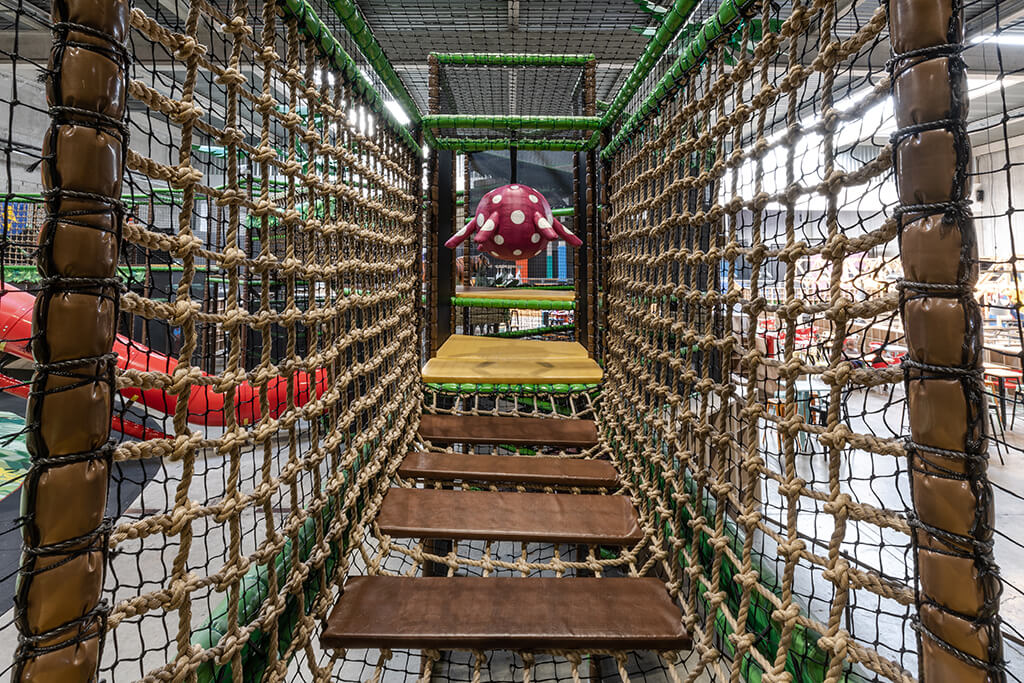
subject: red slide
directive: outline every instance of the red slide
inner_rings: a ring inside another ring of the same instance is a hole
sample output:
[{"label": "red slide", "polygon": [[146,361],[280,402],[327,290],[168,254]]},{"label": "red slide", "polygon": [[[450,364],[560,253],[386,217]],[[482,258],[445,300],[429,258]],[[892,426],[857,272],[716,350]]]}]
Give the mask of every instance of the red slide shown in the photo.
[{"label": "red slide", "polygon": [[[35,296],[11,285],[4,285],[0,300],[0,351],[27,360],[32,360],[30,344],[33,309]],[[172,374],[177,366],[177,360],[146,348],[122,335],[117,335],[113,346],[119,368],[141,371],[153,371]],[[192,385],[188,399],[188,422],[206,426],[223,426],[225,422],[225,396],[209,386]],[[294,404],[300,407],[311,400],[309,373],[296,371],[292,376],[275,378],[267,383],[270,416],[277,419],[287,408],[287,396],[290,385],[294,396]],[[245,382],[235,389],[235,418],[240,425],[249,425],[260,419],[260,387]],[[159,389],[144,390],[130,388],[120,391],[126,402],[137,402],[151,409],[170,415],[174,413],[178,397]],[[325,392],[327,383],[326,370],[318,369],[315,376],[317,397]],[[1,378],[0,388],[12,385],[10,378]],[[140,438],[153,438],[144,433]]]}]

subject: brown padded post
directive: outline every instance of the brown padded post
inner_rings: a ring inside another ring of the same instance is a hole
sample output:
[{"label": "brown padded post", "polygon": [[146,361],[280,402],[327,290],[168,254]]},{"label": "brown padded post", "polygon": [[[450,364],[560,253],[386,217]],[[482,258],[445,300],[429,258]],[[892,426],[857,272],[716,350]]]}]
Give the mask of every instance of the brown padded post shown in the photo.
[{"label": "brown padded post", "polygon": [[401,477],[443,481],[509,482],[594,488],[616,486],[617,472],[610,462],[601,460],[531,456],[501,456],[422,452],[408,454],[398,469],[398,473]]},{"label": "brown padded post", "polygon": [[338,603],[330,615],[320,641],[324,648],[506,649],[517,650],[599,649],[676,651],[689,649],[692,641],[682,626],[682,615],[665,590],[664,584],[656,578],[604,578],[422,577],[358,576],[349,578]]},{"label": "brown padded post", "polygon": [[419,430],[420,437],[433,443],[503,444],[518,445],[546,445],[558,447],[588,448],[596,445],[598,440],[595,422],[588,420],[580,420],[510,417],[435,415],[422,415]]},{"label": "brown padded post", "polygon": [[393,488],[386,495],[376,522],[382,532],[397,538],[436,538],[466,540],[501,540],[600,545],[631,545],[644,539],[636,511],[627,497],[612,495],[566,495],[550,493],[535,493]]},{"label": "brown padded post", "polygon": [[909,353],[904,365],[910,436],[908,452],[913,513],[910,517],[918,586],[916,593],[920,680],[930,683],[986,683],[1005,680],[1000,630],[998,569],[992,557],[992,493],[987,476],[986,408],[981,377],[983,339],[980,310],[973,291],[978,273],[976,236],[970,206],[969,178],[971,150],[964,121],[967,111],[965,67],[958,55],[963,42],[962,5],[956,0],[891,0],[889,7],[890,32],[894,56],[891,62],[895,118],[899,127],[894,143],[901,253],[905,278],[900,304]]},{"label": "brown padded post", "polygon": [[27,445],[33,461],[22,488],[22,561],[15,596],[15,620],[20,636],[12,680],[40,683],[66,683],[96,681],[107,609],[101,599],[108,542],[104,520],[112,447],[109,442],[114,382],[112,350],[118,307],[117,261],[123,209],[120,203],[125,154],[126,71],[130,60],[126,47],[130,6],[128,0],[55,0],[52,4],[53,41],[45,81],[50,124],[42,141],[41,173],[47,216],[40,230],[38,264],[42,284],[34,306],[32,349],[36,364],[27,411]]}]

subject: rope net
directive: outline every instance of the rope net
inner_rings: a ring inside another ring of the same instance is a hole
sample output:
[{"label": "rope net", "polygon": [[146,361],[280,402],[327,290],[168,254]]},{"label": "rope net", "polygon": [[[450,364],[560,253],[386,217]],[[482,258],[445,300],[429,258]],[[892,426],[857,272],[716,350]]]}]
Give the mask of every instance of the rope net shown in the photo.
[{"label": "rope net", "polygon": [[[342,69],[340,51],[302,3],[209,3],[199,0],[169,12],[166,6],[124,11],[132,62],[125,81],[130,100],[124,130],[124,194],[136,199],[113,204],[123,213],[119,304],[112,423],[115,430],[133,436],[108,450],[110,506],[102,538],[108,558],[101,610],[106,639],[99,675],[111,680],[220,680],[233,677],[324,680],[332,655],[311,649],[311,638],[332,603],[335,583],[348,572],[347,549],[358,543],[390,477],[389,467],[407,450],[419,410],[416,297],[419,272],[420,150],[367,93],[356,68]],[[15,666],[38,666],[36,642],[24,641]],[[80,627],[72,647],[85,647],[96,632]],[[57,166],[70,169],[75,150],[58,149]],[[47,578],[35,569],[33,582]]]},{"label": "rope net", "polygon": [[673,554],[671,584],[678,590],[695,637],[697,666],[722,679],[754,671],[830,680],[847,675],[902,681],[915,669],[913,562],[902,494],[907,478],[901,424],[888,422],[905,400],[894,384],[903,374],[872,358],[900,353],[903,335],[894,334],[898,300],[893,288],[899,253],[888,247],[896,236],[889,141],[877,135],[888,90],[885,7],[856,2],[842,9],[831,3],[749,3],[745,20],[721,27],[726,38],[709,46],[702,67],[687,73],[645,126],[611,156],[610,192],[606,420],[612,425],[617,454],[637,495],[656,507]]},{"label": "rope net", "polygon": [[[937,173],[937,203],[897,189],[893,150],[927,127],[898,124],[890,95],[888,7],[870,3],[734,3],[697,11],[688,42],[657,66],[624,112],[625,125],[601,154],[608,163],[606,383],[600,407],[609,442],[633,495],[649,507],[670,558],[668,583],[679,595],[696,642],[687,671],[721,681],[789,675],[800,680],[915,680],[921,671],[954,676],[920,657],[919,635],[944,668],[963,662],[1018,681],[1021,655],[1013,646],[999,651],[1000,628],[1010,643],[1021,621],[1011,608],[993,622],[1000,590],[986,521],[957,538],[922,520],[931,513],[924,498],[911,499],[911,459],[918,488],[924,473],[970,483],[981,511],[991,491],[983,469],[933,463],[936,453],[984,464],[986,453],[972,434],[985,433],[990,416],[979,397],[965,439],[943,451],[928,445],[945,408],[935,405],[930,419],[907,410],[907,393],[920,397],[927,380],[981,376],[979,370],[912,364],[907,349],[922,353],[922,336],[907,337],[901,315],[944,286],[905,282],[898,237],[903,236],[904,261],[922,272],[921,224],[902,217],[946,213],[946,223],[962,220],[941,193],[960,167],[951,161],[939,171],[905,156],[900,188]],[[920,587],[914,529],[923,548],[966,557],[986,588],[977,605],[951,607],[952,583]],[[959,618],[985,634],[988,647],[965,653],[950,645],[949,622],[936,627],[937,614]],[[1003,194],[992,237],[1009,234],[1010,198]],[[965,247],[952,256],[966,274],[977,267],[977,252]],[[1010,559],[1022,546],[1004,529],[995,551]],[[1013,188],[1000,156],[985,181]],[[987,131],[1003,115],[974,121],[969,130]],[[974,306],[969,278],[960,302],[966,312]],[[941,25],[939,43],[956,42],[955,29]],[[962,135],[953,116],[938,123]],[[964,516],[977,520],[973,505],[962,500]],[[1002,579],[1006,593],[1020,591]]]},{"label": "rope net", "polygon": [[[1009,524],[981,522],[958,534],[932,526],[912,489],[924,471],[1011,506],[1022,500],[1005,469],[987,481],[985,442],[1002,459],[1022,455],[1012,432],[1019,386],[989,380],[971,400],[970,447],[932,453],[972,463],[969,473],[924,462],[927,440],[912,431],[909,380],[951,371],[930,362],[900,364],[920,343],[903,330],[910,288],[927,288],[904,273],[909,223],[932,211],[901,198],[893,169],[901,143],[922,131],[898,122],[891,92],[895,67],[887,7],[866,1],[695,3],[669,48],[616,113],[600,157],[543,149],[544,140],[588,142],[596,129],[495,120],[492,128],[439,125],[437,135],[478,141],[456,173],[465,173],[463,207],[498,183],[484,139],[526,135],[542,149],[518,151],[520,162],[576,173],[565,201],[602,207],[597,244],[588,244],[590,276],[567,266],[564,282],[586,281],[589,345],[606,368],[603,385],[425,385],[420,380],[425,312],[420,301],[438,246],[423,201],[424,171],[419,148],[378,91],[404,97],[369,57],[353,17],[366,19],[421,112],[439,116],[592,117],[619,93],[664,8],[649,2],[478,3],[361,1],[229,0],[130,5],[117,1],[106,25],[62,0],[48,20],[35,5],[18,2],[7,31],[57,24],[55,57],[21,42],[1,51],[10,67],[3,154],[8,169],[0,257],[0,308],[13,305],[23,324],[5,333],[0,398],[21,400],[32,471],[0,479],[0,487],[24,482],[25,510],[2,518],[0,544],[23,535],[24,556],[1,574],[0,655],[17,678],[66,648],[109,680],[288,681],[488,680],[577,681],[585,676],[633,681],[917,681],[935,625],[917,617],[935,606],[1007,643],[991,667],[992,680],[1019,680],[1024,664],[1019,582],[998,576],[990,555],[1010,566],[1024,547]],[[659,577],[680,607],[695,644],[691,652],[323,650],[317,634],[347,576]],[[1024,355],[1012,200],[1022,148],[1014,146],[1016,78],[999,41],[1020,23],[1000,21],[996,3],[959,4],[973,38],[960,58],[989,74],[968,89],[986,106],[961,129],[954,115],[940,122],[974,144],[975,226],[992,260],[981,261],[965,236],[955,290],[981,267],[978,295],[1001,330],[987,338],[989,358],[1016,367]],[[392,539],[374,520],[391,487],[628,496],[638,512],[644,538],[630,546]],[[614,488],[504,486],[398,476],[398,466],[409,451],[526,454],[611,460],[622,482]],[[415,436],[421,414],[594,419],[601,442],[587,449],[434,444]],[[128,104],[98,113],[24,86],[43,71],[51,88],[81,49],[112,62],[111,93],[123,79]],[[990,586],[970,620],[921,587],[920,549],[977,562]],[[96,155],[89,143],[47,149],[22,137],[34,117],[53,121],[47,141],[83,126],[118,154],[84,174],[117,176],[98,190],[70,171]],[[487,52],[498,42],[507,53],[596,55],[590,86],[582,65],[431,64],[427,52]],[[498,333],[564,333],[564,318],[514,325],[499,318]],[[476,308],[449,327],[489,331],[500,308]],[[62,468],[75,468],[73,496],[40,495]],[[108,272],[82,272],[80,263],[117,253]],[[90,353],[65,359],[53,329]],[[48,518],[75,530],[61,540],[41,533]],[[981,375],[953,362],[967,394]],[[103,337],[94,319],[112,323],[107,346],[75,338]],[[995,651],[984,652],[951,655],[968,665]],[[968,220],[957,196],[949,221]],[[59,440],[86,431],[88,444]],[[46,406],[69,400],[56,419]],[[43,165],[44,191],[30,177]],[[426,309],[439,309],[428,285]]]},{"label": "rope net", "polygon": [[[423,113],[429,109],[427,59],[430,52],[448,54],[482,54],[499,52],[508,55],[595,55],[599,63],[596,75],[597,99],[608,101],[615,96],[649,38],[649,29],[658,25],[660,18],[649,6],[655,3],[610,0],[561,0],[557,2],[521,2],[512,6],[501,2],[468,3],[450,0],[411,0],[400,5],[384,0],[370,0],[358,3],[365,18]],[[454,93],[467,108],[454,113],[481,114],[527,113],[527,107],[536,107],[539,114],[568,116],[577,113],[569,109],[572,90],[563,86],[579,74],[579,64],[568,66],[543,67],[527,66],[481,68],[445,66],[445,71],[460,81]],[[516,73],[518,80],[513,88],[507,81]]]}]

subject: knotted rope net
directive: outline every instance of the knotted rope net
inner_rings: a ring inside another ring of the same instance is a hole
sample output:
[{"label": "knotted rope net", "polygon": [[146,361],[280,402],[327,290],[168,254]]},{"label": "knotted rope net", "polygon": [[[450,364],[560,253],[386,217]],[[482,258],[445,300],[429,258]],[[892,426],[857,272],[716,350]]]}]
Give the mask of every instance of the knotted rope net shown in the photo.
[{"label": "knotted rope net", "polygon": [[[206,0],[131,8],[123,1],[102,17],[71,0],[58,2],[49,21],[19,2],[15,22],[53,24],[58,55],[3,52],[14,65],[43,71],[57,95],[8,98],[5,158],[10,166],[18,127],[48,113],[52,146],[27,151],[46,170],[37,280],[12,280],[27,243],[8,217],[3,224],[0,303],[43,301],[39,330],[4,343],[35,346],[37,366],[4,362],[5,391],[27,394],[32,471],[23,477],[28,507],[3,533],[25,535],[14,607],[0,625],[0,652],[19,676],[72,650],[75,671],[97,668],[107,680],[573,680],[605,676],[637,681],[913,681],[927,662],[945,655],[999,679],[1019,679],[1021,619],[998,603],[1021,592],[993,563],[1022,546],[1012,530],[988,522],[990,497],[1020,501],[1012,487],[985,478],[986,448],[1018,457],[1005,416],[987,408],[980,392],[1005,409],[1005,387],[982,386],[975,357],[905,362],[923,342],[904,331],[907,311],[945,290],[968,312],[953,338],[972,350],[973,297],[963,292],[979,265],[963,195],[910,201],[898,192],[895,163],[915,134],[952,131],[955,158],[905,166],[942,184],[965,175],[965,134],[989,147],[972,176],[990,191],[977,218],[993,241],[1010,234],[1017,157],[1006,140],[1013,117],[1005,101],[969,123],[955,107],[935,123],[900,120],[893,106],[893,82],[920,64],[961,54],[950,18],[938,43],[920,49],[890,39],[891,8],[871,2],[735,1],[696,4],[672,45],[602,136],[600,163],[576,174],[599,214],[587,270],[588,345],[606,368],[603,385],[421,385],[423,251],[434,237],[424,233],[422,150],[366,84],[384,89],[333,12],[352,3]],[[688,653],[322,650],[317,634],[346,577],[360,575],[659,577],[679,605],[695,646]],[[630,547],[475,541],[449,543],[391,538],[374,522],[388,488],[453,485],[396,473],[409,451],[469,451],[611,460],[621,476],[618,488],[514,487],[464,480],[456,488],[628,496],[638,511],[644,538]],[[460,87],[435,114],[500,117],[597,115],[597,95],[612,100],[631,64],[589,75],[575,62],[535,77],[528,87],[558,89],[557,112],[504,100],[510,68],[452,67],[449,90],[464,76],[487,85],[489,109],[470,111]],[[421,413],[596,420],[601,443],[589,449],[433,444],[416,436]],[[933,446],[909,404],[925,377],[963,386],[962,446]],[[913,492],[930,476],[967,490],[974,523],[955,531],[936,525]],[[976,602],[953,603],[925,579],[931,552],[982,568]],[[911,274],[906,243],[923,252],[951,234],[959,241],[952,284]],[[111,63],[89,98],[55,88],[83,51]],[[992,288],[993,309],[1020,313],[1013,247],[990,271],[1010,275],[1015,300]],[[532,137],[590,146],[596,123],[565,133],[547,119]],[[998,63],[999,49],[979,40],[961,58]],[[436,128],[478,137],[487,129],[444,118]],[[956,640],[959,622],[985,634],[986,648]],[[92,351],[65,359],[53,329]],[[422,105],[433,98],[424,61],[413,88]],[[959,61],[939,80],[962,97]],[[4,202],[20,203],[25,191],[9,172]],[[114,161],[82,169],[81,159],[102,147]],[[67,468],[77,468],[67,498],[52,495]],[[605,3],[572,3],[574,13],[619,11]],[[1016,81],[990,79],[986,96],[1003,95]],[[951,8],[970,19],[988,11],[979,4]],[[81,268],[112,254],[109,273]],[[656,14],[650,3],[632,3],[628,14]],[[1007,338],[1000,360],[1020,361]],[[1009,330],[1024,341],[1018,314]],[[61,441],[85,431],[90,443]]]}]

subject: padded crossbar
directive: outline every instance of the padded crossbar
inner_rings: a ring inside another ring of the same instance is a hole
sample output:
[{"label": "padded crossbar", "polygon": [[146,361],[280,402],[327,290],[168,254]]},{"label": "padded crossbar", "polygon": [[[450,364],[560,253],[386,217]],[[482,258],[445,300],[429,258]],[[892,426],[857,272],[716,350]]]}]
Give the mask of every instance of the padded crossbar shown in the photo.
[{"label": "padded crossbar", "polygon": [[448,490],[440,489],[392,488],[386,495],[376,521],[380,531],[396,538],[516,541],[627,546],[642,540],[643,534],[636,511],[627,497],[615,495],[566,495],[551,493],[534,493]]},{"label": "padded crossbar", "polygon": [[448,650],[491,649],[528,650],[635,650],[679,651],[691,648],[691,639],[682,626],[682,616],[660,580],[653,578],[571,578],[355,576],[347,580],[340,599],[327,620],[320,643],[326,648],[414,648]]},{"label": "padded crossbar", "polygon": [[590,420],[555,419],[515,417],[434,415],[422,415],[418,434],[421,438],[435,444],[444,443],[533,445],[586,448],[596,445],[598,441],[596,424]]},{"label": "padded crossbar", "polygon": [[397,472],[401,477],[443,481],[509,482],[594,488],[599,487],[609,488],[616,486],[617,474],[611,462],[599,460],[534,456],[502,456],[418,452],[407,455]]}]

